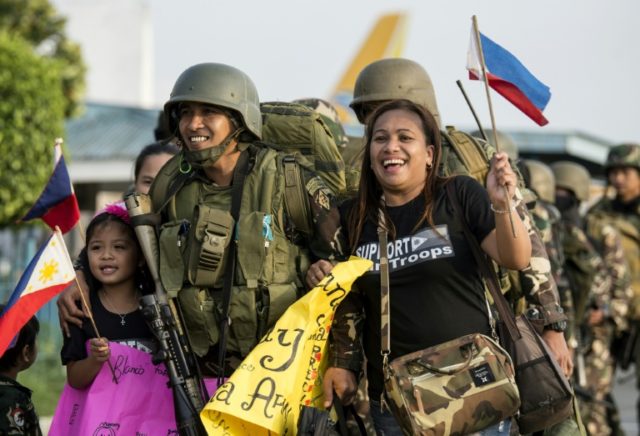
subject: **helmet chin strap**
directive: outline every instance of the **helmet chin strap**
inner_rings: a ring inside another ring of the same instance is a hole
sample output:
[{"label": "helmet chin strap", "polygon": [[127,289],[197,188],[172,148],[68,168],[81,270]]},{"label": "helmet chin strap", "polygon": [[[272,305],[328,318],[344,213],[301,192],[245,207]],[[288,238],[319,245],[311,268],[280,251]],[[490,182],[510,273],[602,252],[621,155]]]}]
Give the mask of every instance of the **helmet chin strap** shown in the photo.
[{"label": "helmet chin strap", "polygon": [[226,137],[219,145],[201,150],[192,151],[185,148],[184,153],[186,161],[195,169],[211,167],[222,155],[227,147],[232,141],[237,139],[241,133],[245,130],[244,127],[240,127]]}]

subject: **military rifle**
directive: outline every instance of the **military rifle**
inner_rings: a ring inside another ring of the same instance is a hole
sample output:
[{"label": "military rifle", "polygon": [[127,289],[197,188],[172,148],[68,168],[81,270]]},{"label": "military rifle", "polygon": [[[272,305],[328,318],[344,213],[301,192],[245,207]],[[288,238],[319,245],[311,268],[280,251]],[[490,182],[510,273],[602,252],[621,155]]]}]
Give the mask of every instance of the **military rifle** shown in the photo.
[{"label": "military rifle", "polygon": [[199,417],[200,413],[207,401],[206,389],[199,373],[195,357],[189,345],[188,336],[184,330],[179,305],[167,295],[159,276],[158,241],[155,226],[158,216],[152,213],[150,196],[143,194],[132,194],[125,201],[134,228],[155,285],[155,293],[141,297],[142,313],[157,341],[159,348],[152,358],[153,364],[164,363],[169,377],[169,384],[172,390],[177,429],[181,436],[198,436],[207,434]]}]

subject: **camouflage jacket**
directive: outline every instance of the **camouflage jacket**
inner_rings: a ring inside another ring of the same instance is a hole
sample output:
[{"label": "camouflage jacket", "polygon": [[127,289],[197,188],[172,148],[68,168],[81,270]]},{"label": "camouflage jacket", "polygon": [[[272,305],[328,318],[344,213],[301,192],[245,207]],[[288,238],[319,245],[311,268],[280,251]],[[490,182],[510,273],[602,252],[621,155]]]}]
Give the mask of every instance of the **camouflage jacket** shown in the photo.
[{"label": "camouflage jacket", "polygon": [[590,233],[597,234],[593,227],[608,224],[614,227],[618,232],[621,239],[622,249],[623,255],[627,263],[633,296],[629,316],[634,319],[640,319],[640,197],[626,205],[617,200],[604,197],[595,204],[587,213],[587,225]]},{"label": "camouflage jacket", "polygon": [[611,225],[597,221],[591,222],[587,219],[586,231],[589,238],[593,243],[595,248],[601,256],[611,282],[610,291],[610,297],[608,317],[613,321],[618,332],[626,330],[628,326],[629,307],[633,298],[633,290],[631,287],[631,279],[628,265],[623,248],[622,239],[618,231]]},{"label": "camouflage jacket", "polygon": [[549,259],[552,276],[558,287],[560,304],[569,322],[569,329],[566,334],[567,338],[572,338],[572,322],[575,317],[572,293],[570,287],[562,284],[567,283],[563,267],[565,260],[562,245],[562,229],[560,212],[554,205],[538,198],[530,211],[536,228],[538,229],[541,239],[544,244]]},{"label": "camouflage jacket", "polygon": [[42,435],[39,424],[38,418],[31,400],[31,391],[13,379],[0,375],[0,434],[12,436],[15,435]]},{"label": "camouflage jacket", "polygon": [[601,309],[608,313],[611,297],[610,292],[612,283],[603,260],[582,228],[570,221],[562,220],[561,240],[565,258],[565,269],[560,281],[560,287],[570,289],[574,308],[574,316],[572,330],[577,331],[584,323],[587,312],[592,306]]}]

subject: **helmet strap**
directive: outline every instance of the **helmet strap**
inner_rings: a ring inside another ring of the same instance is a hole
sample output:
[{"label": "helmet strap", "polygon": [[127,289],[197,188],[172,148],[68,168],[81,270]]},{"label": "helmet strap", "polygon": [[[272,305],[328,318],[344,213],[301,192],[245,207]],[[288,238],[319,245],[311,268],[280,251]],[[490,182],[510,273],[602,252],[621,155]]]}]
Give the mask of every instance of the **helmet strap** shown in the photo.
[{"label": "helmet strap", "polygon": [[195,169],[199,169],[213,166],[213,165],[222,155],[231,142],[237,139],[240,134],[245,130],[244,127],[240,127],[227,136],[219,145],[201,150],[194,151],[188,150],[184,150],[186,161]]}]

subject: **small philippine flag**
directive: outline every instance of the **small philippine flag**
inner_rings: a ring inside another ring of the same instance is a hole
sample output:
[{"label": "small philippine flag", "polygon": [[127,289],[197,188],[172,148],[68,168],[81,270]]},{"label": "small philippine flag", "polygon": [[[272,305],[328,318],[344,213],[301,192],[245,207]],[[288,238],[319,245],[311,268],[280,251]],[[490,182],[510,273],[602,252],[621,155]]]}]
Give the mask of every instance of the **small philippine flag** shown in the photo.
[{"label": "small philippine flag", "polygon": [[21,329],[39,309],[69,285],[75,278],[75,272],[65,244],[60,232],[56,231],[43,245],[27,267],[14,291],[7,302],[4,310],[0,315],[0,356],[5,352]]},{"label": "small philippine flag", "polygon": [[542,113],[550,99],[551,95],[550,88],[539,80],[511,53],[481,33],[479,33],[482,52],[482,58],[473,27],[467,57],[467,69],[469,73],[469,78],[473,80],[485,80],[482,76],[482,59],[483,57],[489,86],[513,104],[540,126],[546,125],[548,121]]},{"label": "small philippine flag", "polygon": [[41,218],[53,231],[57,225],[63,234],[68,232],[78,223],[80,216],[80,212],[77,200],[61,150],[60,145],[61,141],[57,141],[55,145],[55,159],[54,170],[47,184],[33,206],[20,221],[25,222],[37,218]]}]

